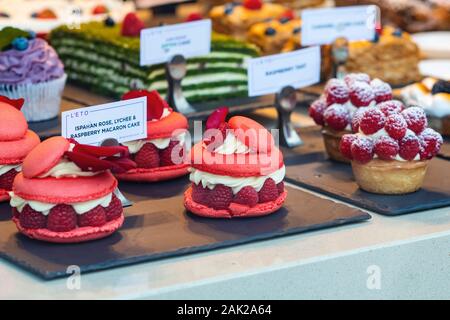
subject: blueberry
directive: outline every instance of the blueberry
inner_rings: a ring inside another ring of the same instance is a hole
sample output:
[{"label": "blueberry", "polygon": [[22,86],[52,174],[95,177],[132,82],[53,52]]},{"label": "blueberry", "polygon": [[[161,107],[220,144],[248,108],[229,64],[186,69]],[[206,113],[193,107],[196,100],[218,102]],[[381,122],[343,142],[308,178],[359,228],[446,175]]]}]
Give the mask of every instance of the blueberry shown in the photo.
[{"label": "blueberry", "polygon": [[18,37],[14,39],[11,44],[12,44],[13,48],[19,51],[23,51],[27,49],[28,47],[28,39],[24,37]]},{"label": "blueberry", "polygon": [[378,33],[375,33],[373,41],[375,43],[379,42],[380,36]]},{"label": "blueberry", "polygon": [[226,6],[224,12],[227,15],[233,14],[232,13],[234,10],[235,5],[231,4],[230,4]]},{"label": "blueberry", "polygon": [[281,24],[284,24],[290,21],[290,19],[286,17],[281,18],[279,21]]},{"label": "blueberry", "polygon": [[295,34],[297,34],[301,32],[301,27],[298,27],[294,29],[293,32]]},{"label": "blueberry", "polygon": [[114,19],[109,16],[104,20],[104,24],[109,27],[111,27],[115,26],[115,23]]},{"label": "blueberry", "polygon": [[28,38],[32,40],[33,39],[35,39],[37,35],[35,34],[37,33],[31,30],[28,30],[29,35]]},{"label": "blueberry", "polygon": [[402,37],[403,32],[402,31],[402,30],[398,28],[391,34],[397,37]]},{"label": "blueberry", "polygon": [[4,12],[0,12],[0,17],[7,18],[11,17],[8,15],[10,14],[8,14]]},{"label": "blueberry", "polygon": [[31,14],[31,17],[34,18],[38,18],[38,14],[39,13],[35,12]]},{"label": "blueberry", "polygon": [[276,30],[274,28],[270,27],[268,27],[265,32],[265,35],[272,36],[276,34]]},{"label": "blueberry", "polygon": [[432,94],[445,93],[449,93],[450,95],[450,81],[440,80],[439,80],[433,85],[432,90]]}]

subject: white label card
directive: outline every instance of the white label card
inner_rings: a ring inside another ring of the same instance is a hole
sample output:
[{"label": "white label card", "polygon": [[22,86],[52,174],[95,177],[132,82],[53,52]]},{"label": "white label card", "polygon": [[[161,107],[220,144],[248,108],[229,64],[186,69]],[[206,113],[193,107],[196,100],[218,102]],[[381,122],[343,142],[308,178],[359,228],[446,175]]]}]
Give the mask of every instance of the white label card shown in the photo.
[{"label": "white label card", "polygon": [[147,101],[146,97],[134,98],[136,99],[124,100],[95,106],[76,109],[64,112],[62,112],[62,136],[75,139],[78,142],[83,144],[100,145],[105,139],[112,138],[116,138],[120,143],[147,138]]},{"label": "white label card", "polygon": [[302,30],[301,37],[303,46],[329,44],[339,37],[344,37],[350,40],[370,40],[374,39],[376,25],[379,20],[379,8],[373,4],[368,6],[355,6],[320,9],[307,9],[302,11]]},{"label": "white label card", "polygon": [[247,61],[248,65],[248,90],[251,97],[281,92],[282,87],[291,86],[297,89],[303,87],[314,84],[319,82],[320,78],[320,47],[316,46],[287,53],[278,54],[259,58],[250,59]]},{"label": "white label card", "polygon": [[172,57],[178,54],[182,54],[186,58],[200,56],[209,54],[211,49],[211,20],[201,20],[197,21],[145,29],[141,31],[140,52],[140,66],[151,65],[167,62]]}]

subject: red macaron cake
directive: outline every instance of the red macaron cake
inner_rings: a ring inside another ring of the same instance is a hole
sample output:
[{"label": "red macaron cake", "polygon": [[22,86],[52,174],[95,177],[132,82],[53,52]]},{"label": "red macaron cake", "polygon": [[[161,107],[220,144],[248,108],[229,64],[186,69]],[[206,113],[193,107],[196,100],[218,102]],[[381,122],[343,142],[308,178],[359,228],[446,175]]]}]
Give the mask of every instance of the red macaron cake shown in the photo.
[{"label": "red macaron cake", "polygon": [[127,171],[129,172],[115,175],[119,180],[139,182],[153,182],[167,180],[179,177],[188,174],[189,165],[185,160],[185,140],[188,127],[188,122],[185,116],[172,110],[164,99],[161,98],[157,91],[134,90],[125,94],[121,99],[131,99],[139,97],[147,97],[147,138],[128,142],[122,144],[129,148],[131,159],[136,162],[137,168]]},{"label": "red macaron cake", "polygon": [[191,169],[190,178],[192,184],[186,191],[184,195],[184,204],[187,210],[199,216],[214,218],[256,217],[270,214],[282,207],[287,195],[284,185],[285,170],[282,153],[275,145],[272,135],[263,126],[249,118],[239,116],[235,116],[225,121],[228,112],[228,108],[220,108],[209,117],[206,124],[206,131],[202,141],[196,144],[190,152]]},{"label": "red macaron cake", "polygon": [[22,169],[22,162],[27,155],[34,147],[40,143],[39,137],[32,131],[28,129],[28,125],[24,116],[20,110],[24,102],[24,99],[15,100],[11,100],[0,95],[0,201],[5,201],[9,200],[9,193],[12,189],[13,181],[15,177]]},{"label": "red macaron cake", "polygon": [[108,236],[121,227],[124,220],[122,204],[114,193],[118,185],[117,181],[111,172],[124,172],[136,166],[128,157],[128,149],[122,146],[112,147],[100,147],[78,144],[74,141],[58,136],[46,140],[33,149],[24,160],[22,172],[18,174],[14,180],[10,203],[13,208],[13,219],[19,231],[31,238],[56,243],[74,243],[92,240]]}]

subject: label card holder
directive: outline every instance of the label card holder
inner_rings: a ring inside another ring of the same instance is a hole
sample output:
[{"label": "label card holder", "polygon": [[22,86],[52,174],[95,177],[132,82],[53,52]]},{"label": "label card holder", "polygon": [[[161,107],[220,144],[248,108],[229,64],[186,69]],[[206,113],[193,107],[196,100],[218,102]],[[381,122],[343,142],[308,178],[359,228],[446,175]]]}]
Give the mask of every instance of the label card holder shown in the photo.
[{"label": "label card holder", "polygon": [[66,138],[72,138],[81,144],[100,145],[105,139],[115,139],[120,143],[147,138],[147,100],[144,96],[136,99],[125,100],[94,106],[76,109],[68,111],[62,112],[62,135]]}]

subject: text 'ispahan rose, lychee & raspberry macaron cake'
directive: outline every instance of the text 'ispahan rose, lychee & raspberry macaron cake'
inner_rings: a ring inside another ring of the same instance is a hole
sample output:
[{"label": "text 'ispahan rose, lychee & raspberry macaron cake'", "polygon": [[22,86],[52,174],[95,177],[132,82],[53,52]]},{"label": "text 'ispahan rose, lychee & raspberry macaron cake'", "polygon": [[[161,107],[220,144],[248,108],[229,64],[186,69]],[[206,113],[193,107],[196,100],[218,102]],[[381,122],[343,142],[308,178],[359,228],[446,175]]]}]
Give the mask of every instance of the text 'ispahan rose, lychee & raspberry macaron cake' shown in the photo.
[{"label": "text 'ispahan rose, lychee & raspberry macaron cake'", "polygon": [[353,132],[352,120],[354,115],[358,109],[376,105],[377,104],[392,99],[392,89],[388,84],[378,79],[371,79],[367,74],[359,73],[345,75],[344,79],[330,79],[325,86],[324,92],[321,97],[312,103],[309,109],[309,113],[316,123],[323,127],[322,133],[326,150],[330,158],[337,161],[348,163],[348,159],[341,154],[339,148],[339,144],[342,136]]},{"label": "text 'ispahan rose, lychee & raspberry macaron cake'", "polygon": [[189,164],[185,162],[186,142],[188,122],[185,116],[172,110],[157,91],[133,90],[124,95],[122,99],[131,99],[139,97],[147,97],[147,138],[123,143],[123,145],[128,147],[131,159],[136,162],[137,167],[130,170],[124,173],[116,174],[116,176],[119,180],[139,182],[153,182],[173,179],[188,174]]},{"label": "text 'ispahan rose, lychee & raspberry macaron cake'", "polygon": [[62,137],[54,137],[44,141],[32,150],[24,160],[22,172],[17,175],[13,184],[10,203],[13,208],[13,220],[20,232],[31,238],[50,242],[63,243],[76,243],[105,237],[119,229],[124,220],[122,204],[114,193],[118,183],[111,172],[124,172],[136,166],[128,157],[128,150],[125,146],[109,147],[97,147],[78,144],[72,140],[68,140]]},{"label": "text 'ispahan rose, lychee & raspberry macaron cake'", "polygon": [[9,200],[9,191],[11,191],[14,179],[18,173],[22,170],[22,162],[27,155],[34,147],[40,143],[39,137],[32,131],[28,129],[28,125],[24,116],[20,110],[24,103],[24,99],[12,100],[6,97],[0,96],[0,201],[4,201]]},{"label": "text 'ispahan rose, lychee & raspberry macaron cake'", "polygon": [[341,140],[340,147],[342,154],[351,160],[354,176],[361,189],[374,193],[385,194],[404,194],[414,192],[421,188],[426,172],[429,161],[438,153],[443,142],[441,135],[432,129],[427,127],[427,119],[424,110],[419,107],[411,107],[406,109],[400,101],[390,100],[381,103],[376,106],[359,110],[354,119],[354,128],[357,133],[344,135]]},{"label": "text 'ispahan rose, lychee & raspberry macaron cake'", "polygon": [[190,179],[192,183],[185,193],[184,204],[188,211],[201,216],[215,218],[256,217],[270,214],[282,207],[287,195],[284,185],[285,168],[282,154],[275,144],[271,133],[260,124],[248,118],[240,116],[235,116],[226,121],[228,108],[219,108],[207,120],[205,133],[202,141],[196,144],[190,152],[191,170]]}]

